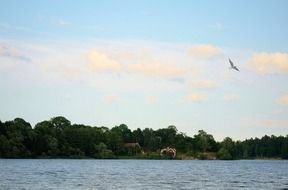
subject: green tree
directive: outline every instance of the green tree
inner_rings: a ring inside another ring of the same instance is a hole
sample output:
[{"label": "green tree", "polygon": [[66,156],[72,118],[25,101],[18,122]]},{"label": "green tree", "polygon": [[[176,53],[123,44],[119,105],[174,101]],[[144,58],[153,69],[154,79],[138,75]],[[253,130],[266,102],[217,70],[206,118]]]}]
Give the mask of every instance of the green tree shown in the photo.
[{"label": "green tree", "polygon": [[199,130],[197,135],[194,135],[195,146],[194,148],[199,151],[203,152],[210,151],[215,151],[217,149],[217,145],[212,135],[211,134],[207,134],[205,131],[201,130]]},{"label": "green tree", "polygon": [[55,129],[62,130],[66,127],[70,127],[71,126],[71,122],[64,117],[62,116],[59,116],[51,118],[50,122],[53,126]]},{"label": "green tree", "polygon": [[232,155],[230,153],[226,148],[223,147],[221,148],[220,149],[217,153],[217,158],[223,160],[231,160],[232,159]]},{"label": "green tree", "polygon": [[156,135],[154,131],[152,131],[154,130],[150,128],[146,128],[143,130],[144,144],[143,142],[144,146],[144,151],[149,152],[151,151],[155,151],[161,148],[160,146],[161,144],[161,137],[157,136]]},{"label": "green tree", "polygon": [[[218,151],[221,153],[225,153],[225,154],[223,155],[228,156],[230,155],[232,160],[233,157],[234,159],[236,154],[235,151],[234,141],[229,137],[226,137],[221,143],[221,149]],[[226,152],[227,151],[230,154],[226,154]]]},{"label": "green tree", "polygon": [[288,136],[287,134],[286,138],[283,139],[283,142],[281,146],[281,157],[284,159],[288,159]]},{"label": "green tree", "polygon": [[115,127],[110,130],[114,131],[113,130],[117,131],[121,134],[123,142],[126,143],[134,142],[133,141],[133,136],[131,131],[126,124],[122,124],[120,125]]},{"label": "green tree", "polygon": [[159,137],[160,141],[160,146],[161,148],[168,147],[172,147],[170,146],[174,147],[175,145],[175,140],[177,132],[177,128],[175,126],[171,125],[166,128],[160,129],[158,129],[155,133],[156,136]]},{"label": "green tree", "polygon": [[138,144],[143,147],[144,145],[144,136],[142,130],[139,128],[138,127],[136,131],[135,129],[132,133],[133,138],[134,142],[140,143]]},{"label": "green tree", "polygon": [[49,150],[50,145],[48,143],[50,142],[47,139],[56,137],[57,131],[53,126],[51,122],[47,121],[43,121],[36,124],[34,130],[36,134],[36,138],[35,149],[36,155],[47,155]]},{"label": "green tree", "polygon": [[176,135],[175,138],[175,147],[178,152],[185,152],[189,151],[190,147],[189,149],[189,146],[186,135],[182,133],[180,133]]},{"label": "green tree", "polygon": [[56,138],[49,135],[46,135],[42,138],[44,138],[46,146],[47,146],[47,155],[52,156],[57,156],[59,153],[58,144],[58,140]]},{"label": "green tree", "polygon": [[7,152],[8,154],[9,148],[9,142],[7,138],[5,137],[7,136],[1,135],[0,136],[0,157],[8,157]]},{"label": "green tree", "polygon": [[[46,121],[38,122],[33,129],[30,124],[21,118],[16,118],[12,121],[0,122],[0,157],[9,158],[23,158],[43,156],[58,157],[60,156],[77,157],[114,158],[114,155],[135,155],[143,149],[149,157],[159,158],[159,150],[167,146],[176,148],[178,153],[183,153],[192,156],[198,154],[206,156],[211,152],[217,152],[218,159],[233,159],[263,157],[280,157],[284,159],[288,159],[288,136],[268,136],[266,135],[261,138],[253,138],[235,142],[231,138],[227,137],[221,142],[216,142],[212,135],[206,133],[205,131],[201,130],[193,138],[177,131],[176,127],[172,125],[155,131],[150,128],[145,128],[143,131],[139,128],[131,132],[127,125],[123,124],[113,127],[111,130],[106,127],[93,127],[81,124],[72,124],[69,120],[62,116],[58,116]],[[140,147],[133,146],[139,142]],[[210,154],[215,156],[215,153]]]},{"label": "green tree", "polygon": [[3,142],[2,149],[5,152],[0,153],[6,157],[18,158],[19,157],[30,157],[31,155],[33,140],[33,133],[31,125],[23,119],[21,118],[15,118],[15,119],[11,121],[7,121],[3,124],[2,122],[1,126],[2,124],[1,130],[3,131],[2,138],[1,138]]},{"label": "green tree", "polygon": [[96,151],[94,155],[95,158],[113,158],[113,153],[109,148],[108,150],[107,145],[101,142],[97,145],[95,145],[95,149]]},{"label": "green tree", "polygon": [[107,138],[109,149],[110,149],[117,155],[123,153],[123,147],[124,143],[123,136],[123,130],[127,131],[126,130],[124,126],[120,127],[120,128],[116,126],[117,127],[113,127],[107,135],[108,140]]}]

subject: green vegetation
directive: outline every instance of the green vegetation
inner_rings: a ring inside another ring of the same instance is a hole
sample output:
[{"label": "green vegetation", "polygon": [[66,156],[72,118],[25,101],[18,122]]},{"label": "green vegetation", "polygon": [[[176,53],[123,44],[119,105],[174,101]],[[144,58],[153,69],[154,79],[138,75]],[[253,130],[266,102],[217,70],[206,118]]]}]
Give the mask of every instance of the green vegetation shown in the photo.
[{"label": "green vegetation", "polygon": [[123,124],[114,127],[110,129],[106,127],[95,127],[79,124],[73,124],[64,117],[59,116],[46,121],[38,122],[33,129],[30,124],[23,119],[17,118],[11,121],[0,122],[0,157],[5,158],[97,158],[102,159],[111,158],[162,159],[159,154],[161,149],[167,147],[172,147],[177,149],[177,159],[222,159],[226,160],[235,159],[246,159],[277,158],[288,159],[288,135],[284,136],[265,136],[261,138],[253,138],[242,141],[234,141],[227,136],[222,142],[216,142],[212,135],[200,130],[194,137],[190,137],[178,131],[176,127],[171,125],[166,128],[155,130],[148,128],[131,131],[127,125]]}]

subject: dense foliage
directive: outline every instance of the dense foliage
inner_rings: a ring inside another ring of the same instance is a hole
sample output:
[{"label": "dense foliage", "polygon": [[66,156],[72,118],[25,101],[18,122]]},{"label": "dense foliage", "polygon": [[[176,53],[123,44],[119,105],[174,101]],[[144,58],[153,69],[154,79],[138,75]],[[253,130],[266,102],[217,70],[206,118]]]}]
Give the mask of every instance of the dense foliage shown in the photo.
[{"label": "dense foliage", "polygon": [[46,121],[38,122],[33,129],[30,124],[23,119],[17,118],[11,121],[0,122],[0,157],[5,158],[35,158],[44,157],[83,158],[87,157],[94,158],[117,158],[125,156],[147,158],[159,158],[159,152],[161,148],[168,147],[173,147],[177,149],[177,158],[181,155],[192,158],[206,159],[210,152],[219,159],[238,159],[261,158],[279,158],[288,159],[288,135],[284,136],[265,136],[261,138],[253,138],[242,141],[234,141],[227,136],[222,142],[216,142],[211,134],[207,134],[204,130],[200,130],[194,137],[190,137],[178,131],[175,126],[169,126],[166,128],[155,130],[150,128],[130,130],[127,125],[123,124],[114,127],[110,129],[106,127],[95,127],[79,124],[73,124],[64,117],[59,116]]}]

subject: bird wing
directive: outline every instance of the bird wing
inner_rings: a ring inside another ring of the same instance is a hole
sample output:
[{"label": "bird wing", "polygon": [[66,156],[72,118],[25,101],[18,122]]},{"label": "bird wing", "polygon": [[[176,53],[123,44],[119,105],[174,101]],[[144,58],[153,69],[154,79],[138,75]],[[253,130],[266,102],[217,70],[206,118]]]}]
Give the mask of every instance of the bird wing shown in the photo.
[{"label": "bird wing", "polygon": [[238,71],[240,71],[235,65],[233,68]]},{"label": "bird wing", "polygon": [[231,67],[235,67],[234,66],[233,62],[229,59],[229,64],[230,62]]}]

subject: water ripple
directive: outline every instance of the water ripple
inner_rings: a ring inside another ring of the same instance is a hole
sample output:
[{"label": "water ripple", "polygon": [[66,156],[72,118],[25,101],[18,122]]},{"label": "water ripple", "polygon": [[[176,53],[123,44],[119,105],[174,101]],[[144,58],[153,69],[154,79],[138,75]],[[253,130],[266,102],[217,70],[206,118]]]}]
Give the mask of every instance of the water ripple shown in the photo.
[{"label": "water ripple", "polygon": [[252,161],[193,161],[189,160],[183,161],[161,160],[63,160],[59,159],[53,160],[20,160],[0,159],[0,189],[15,190],[36,190],[41,189],[50,190],[61,189],[66,190],[75,189],[79,190],[110,189],[170,189],[248,189],[288,189],[288,161],[262,161],[258,160]]}]

